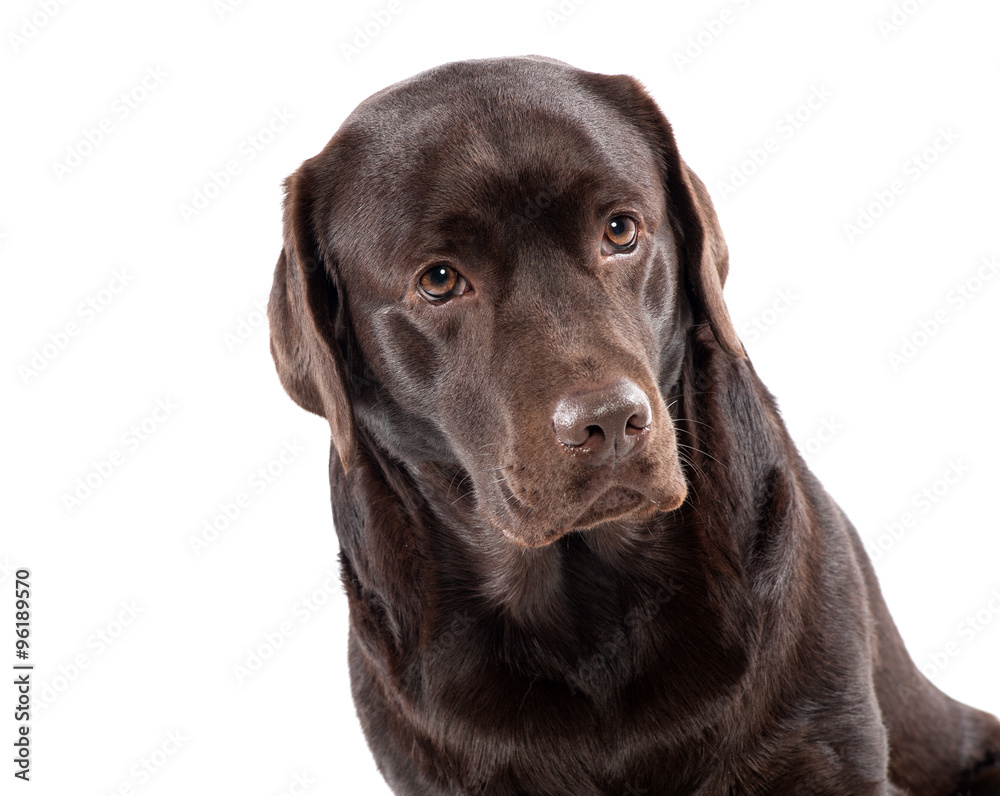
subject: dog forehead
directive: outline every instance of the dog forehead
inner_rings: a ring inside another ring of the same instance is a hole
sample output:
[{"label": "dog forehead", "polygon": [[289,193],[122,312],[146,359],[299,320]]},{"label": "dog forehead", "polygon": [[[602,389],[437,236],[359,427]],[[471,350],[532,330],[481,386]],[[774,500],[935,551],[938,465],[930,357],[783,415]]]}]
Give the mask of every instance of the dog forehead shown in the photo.
[{"label": "dog forehead", "polygon": [[539,206],[561,197],[564,211],[578,204],[580,213],[592,212],[590,205],[662,195],[656,156],[636,123],[589,88],[583,78],[590,74],[555,61],[530,57],[459,62],[439,67],[389,87],[367,99],[350,115],[332,142],[337,153],[330,166],[338,174],[334,215],[338,228],[361,229],[378,225],[380,254],[388,261],[408,259],[415,250],[426,249],[442,239],[483,242],[483,231],[511,226]]},{"label": "dog forehead", "polygon": [[427,136],[439,136],[456,122],[467,121],[486,126],[483,132],[496,132],[506,122],[508,132],[514,132],[509,125],[530,121],[532,114],[538,111],[567,118],[593,114],[594,98],[585,94],[580,78],[588,73],[560,62],[529,57],[473,60],[449,63],[421,73],[383,89],[364,100],[345,120],[344,127],[360,127],[368,130],[377,151],[397,150],[409,143],[424,142]]},{"label": "dog forehead", "polygon": [[588,166],[627,173],[650,164],[649,151],[637,127],[585,86],[581,78],[589,74],[559,62],[528,57],[458,62],[433,69],[392,86],[363,102],[344,124],[366,130],[366,153],[372,167],[392,178],[427,171],[427,165],[442,168],[451,183],[460,175],[472,177],[493,172],[508,174],[531,171],[540,167],[577,171]]}]

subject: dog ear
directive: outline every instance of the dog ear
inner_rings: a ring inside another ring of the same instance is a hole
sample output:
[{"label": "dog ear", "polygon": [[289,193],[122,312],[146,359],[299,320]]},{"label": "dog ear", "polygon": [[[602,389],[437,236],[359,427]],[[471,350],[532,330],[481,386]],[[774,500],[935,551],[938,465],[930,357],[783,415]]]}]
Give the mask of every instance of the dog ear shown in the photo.
[{"label": "dog ear", "polygon": [[331,257],[324,257],[315,233],[313,184],[306,163],[285,181],[284,224],[284,244],[276,266],[268,307],[271,352],[282,385],[295,402],[310,412],[326,417],[330,425],[333,443],[346,472],[355,451],[356,436],[344,356],[337,341],[335,331],[338,316],[342,311],[342,298],[335,282],[335,263]]},{"label": "dog ear", "polygon": [[723,288],[729,267],[728,250],[717,216],[705,185],[680,157],[670,134],[674,158],[667,165],[668,190],[672,209],[678,225],[679,237],[686,258],[688,286],[696,312],[707,320],[719,345],[732,357],[741,358],[747,356],[733,324],[723,297]]},{"label": "dog ear", "polygon": [[686,270],[686,288],[698,320],[709,324],[720,347],[733,357],[742,358],[746,355],[731,319],[723,297],[723,287],[728,271],[728,250],[714,209],[704,184],[687,166],[679,155],[671,126],[653,99],[638,81],[627,75],[610,76],[588,73],[580,80],[638,128],[658,157],[661,178],[666,188],[668,210]]}]

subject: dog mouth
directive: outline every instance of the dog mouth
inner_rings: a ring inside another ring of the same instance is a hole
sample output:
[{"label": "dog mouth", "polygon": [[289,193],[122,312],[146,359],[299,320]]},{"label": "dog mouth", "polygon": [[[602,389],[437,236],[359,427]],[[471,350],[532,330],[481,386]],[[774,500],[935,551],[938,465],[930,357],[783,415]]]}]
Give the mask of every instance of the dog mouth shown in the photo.
[{"label": "dog mouth", "polygon": [[[528,425],[529,433],[510,434],[511,442],[493,453],[495,457],[472,477],[481,519],[518,546],[537,547],[548,545],[566,534],[616,522],[632,523],[652,518],[656,513],[673,511],[683,505],[688,489],[671,421],[663,406],[655,417],[642,390],[631,381],[614,382],[611,389],[574,394],[570,398],[585,407],[571,406],[558,422],[554,441],[544,423]],[[621,438],[632,436],[632,428],[639,430],[641,445],[634,441],[621,452],[601,443],[610,438],[617,445]],[[578,451],[566,451],[551,443],[574,444],[595,439],[593,447]],[[595,410],[593,403],[597,399],[604,401]],[[631,424],[635,416],[645,425]],[[635,409],[642,402],[642,413]]]},{"label": "dog mouth", "polygon": [[521,501],[506,481],[499,482],[503,515],[494,517],[493,523],[505,537],[521,547],[541,547],[550,544],[568,533],[585,531],[601,524],[618,521],[634,521],[647,519],[659,512],[667,512],[680,508],[686,497],[686,486],[672,490],[655,499],[644,490],[612,483],[597,494],[576,513],[557,518],[535,506]]},{"label": "dog mouth", "polygon": [[570,530],[584,530],[601,523],[620,519],[650,516],[660,510],[660,505],[637,490],[621,486],[615,486],[610,488],[596,499],[571,526]]}]

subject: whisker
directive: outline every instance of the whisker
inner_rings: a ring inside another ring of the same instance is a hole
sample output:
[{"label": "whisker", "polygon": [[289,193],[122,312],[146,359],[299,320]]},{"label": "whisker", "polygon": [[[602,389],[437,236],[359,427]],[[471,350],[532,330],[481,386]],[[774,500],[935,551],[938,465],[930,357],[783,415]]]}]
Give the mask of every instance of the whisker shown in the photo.
[{"label": "whisker", "polygon": [[703,426],[711,432],[712,428],[708,423],[691,418],[679,418],[672,418],[675,424],[678,423],[690,423]]},{"label": "whisker", "polygon": [[703,469],[698,465],[686,454],[682,451],[678,451],[678,457],[681,463],[697,474],[700,478],[705,479],[707,477]]},{"label": "whisker", "polygon": [[687,445],[678,441],[676,444],[679,448],[687,449],[697,454],[705,457],[716,463],[722,467],[728,472],[730,467],[726,464],[702,449],[689,445]]}]

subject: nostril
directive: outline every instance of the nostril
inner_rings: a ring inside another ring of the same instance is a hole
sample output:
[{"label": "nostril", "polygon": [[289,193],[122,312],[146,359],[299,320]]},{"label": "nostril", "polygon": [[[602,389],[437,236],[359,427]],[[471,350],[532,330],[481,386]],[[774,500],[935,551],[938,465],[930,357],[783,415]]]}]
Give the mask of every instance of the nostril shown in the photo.
[{"label": "nostril", "polygon": [[625,433],[629,435],[635,436],[643,432],[649,426],[648,418],[637,414],[629,418],[625,428]]},{"label": "nostril", "polygon": [[620,458],[637,448],[651,421],[651,410],[647,396],[638,385],[626,378],[605,388],[577,393],[565,397],[558,402],[553,413],[553,427],[557,440],[578,456],[583,456],[596,464],[614,457]]},{"label": "nostril", "polygon": [[586,426],[587,442],[596,437],[602,439],[607,436],[606,435],[602,427],[595,425]]},{"label": "nostril", "polygon": [[632,407],[634,413],[629,418],[626,425],[636,429],[643,429],[650,425],[651,419],[651,410],[644,394],[641,395],[642,401],[637,400]]}]

